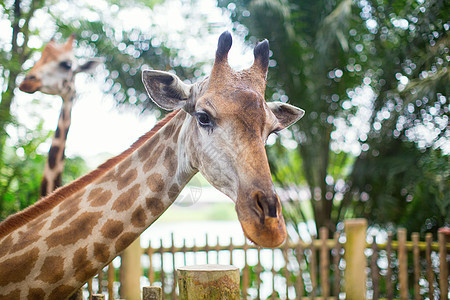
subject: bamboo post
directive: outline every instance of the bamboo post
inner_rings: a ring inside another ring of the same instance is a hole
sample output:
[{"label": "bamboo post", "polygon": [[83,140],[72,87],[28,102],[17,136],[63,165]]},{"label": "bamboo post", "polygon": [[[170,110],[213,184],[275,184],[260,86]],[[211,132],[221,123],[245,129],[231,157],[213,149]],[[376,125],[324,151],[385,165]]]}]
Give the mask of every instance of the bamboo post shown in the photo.
[{"label": "bamboo post", "polygon": [[256,283],[257,295],[256,299],[259,300],[260,300],[261,279],[260,276],[260,275],[263,270],[261,263],[261,250],[259,247],[257,250],[257,261],[258,261],[255,269]]},{"label": "bamboo post", "polygon": [[115,271],[112,261],[108,266],[108,273],[107,271],[108,279],[108,291],[109,299],[113,299],[113,285],[115,278]]},{"label": "bamboo post", "polygon": [[433,238],[432,233],[427,233],[426,236],[426,262],[427,260],[426,270],[428,285],[428,298],[433,300],[434,296],[434,275],[431,256],[432,251],[431,247],[432,247]]},{"label": "bamboo post", "polygon": [[161,285],[163,296],[164,298],[165,290],[165,278],[164,263],[164,259],[163,240],[161,237],[160,244],[160,265],[160,277]]},{"label": "bamboo post", "polygon": [[322,295],[324,299],[328,298],[330,294],[329,279],[329,271],[330,267],[329,262],[329,251],[326,244],[329,235],[327,227],[322,227],[319,231],[319,236],[321,241],[320,252],[320,283],[322,291]]},{"label": "bamboo post", "polygon": [[148,248],[147,249],[147,253],[149,260],[148,279],[150,284],[153,284],[155,280],[155,276],[154,272],[153,261],[152,257],[153,257],[154,250],[151,245],[151,241],[149,240]]},{"label": "bamboo post", "polygon": [[121,298],[129,300],[141,300],[140,282],[140,278],[142,273],[141,266],[141,258],[142,250],[140,246],[140,238],[138,238],[122,253],[121,258],[121,270],[120,274],[121,278],[120,294]]},{"label": "bamboo post", "polygon": [[92,278],[90,278],[87,283],[88,284],[88,288],[89,298],[90,300],[92,299],[93,291],[93,287]]},{"label": "bamboo post", "polygon": [[442,228],[438,231],[439,254],[439,262],[440,260],[439,267],[440,273],[439,280],[439,284],[441,293],[440,298],[442,300],[448,300],[448,267],[446,257],[447,257],[446,244],[446,234],[449,234],[449,230],[447,227],[446,229]]},{"label": "bamboo post", "polygon": [[189,266],[178,268],[178,274],[179,296],[180,300],[195,300],[199,299],[218,300],[236,300],[240,299],[239,280],[239,269],[233,266],[215,265],[198,265],[196,266]]},{"label": "bamboo post", "polygon": [[404,300],[408,299],[408,277],[407,254],[406,244],[407,236],[407,232],[405,228],[399,228],[397,233],[398,241],[398,250],[399,272],[399,279],[400,295],[400,299]]},{"label": "bamboo post", "polygon": [[295,256],[297,260],[298,268],[299,271],[298,276],[296,282],[296,295],[298,299],[302,299],[300,298],[303,297],[304,293],[303,276],[302,271],[303,253],[303,249],[302,247],[300,237],[299,240],[296,246],[295,250],[296,254]]},{"label": "bamboo post", "polygon": [[98,274],[98,293],[102,293],[103,289],[103,268]]},{"label": "bamboo post", "polygon": [[420,277],[420,261],[419,240],[419,233],[415,232],[416,233],[412,233],[411,237],[413,244],[413,255],[414,275],[414,300],[421,299],[420,292],[420,287],[419,283]]},{"label": "bamboo post", "polygon": [[346,299],[353,300],[360,300],[366,298],[366,272],[367,261],[364,252],[366,244],[366,240],[367,220],[363,219],[353,219],[344,221],[344,229],[346,236],[346,242],[344,245],[345,253],[344,255],[346,263],[346,268],[344,274],[345,285],[344,290],[346,294]]},{"label": "bamboo post", "polygon": [[162,291],[161,287],[158,287],[153,286],[149,287],[143,287],[143,300],[161,300],[162,298]]},{"label": "bamboo post", "polygon": [[248,247],[247,240],[245,239],[243,248],[244,254],[244,267],[242,271],[242,294],[245,300],[247,297],[247,289],[249,285],[249,272],[247,260],[247,253]]},{"label": "bamboo post", "polygon": [[173,276],[172,295],[172,300],[177,300],[176,287],[177,287],[176,268],[176,263],[175,256],[176,252],[175,251],[174,234],[172,232],[171,237],[171,248],[172,260]]},{"label": "bamboo post", "polygon": [[233,252],[234,248],[233,239],[234,238],[230,237],[230,243],[228,249],[228,250],[230,254],[230,265],[233,265]]},{"label": "bamboo post", "polygon": [[376,242],[376,237],[377,236],[373,235],[372,246],[371,245],[372,250],[371,263],[371,270],[372,282],[373,294],[372,299],[374,300],[378,300],[379,296],[379,270],[377,262],[378,262],[378,248]]},{"label": "bamboo post", "polygon": [[339,298],[340,288],[340,271],[339,267],[341,255],[340,253],[341,251],[341,245],[339,241],[340,234],[339,232],[335,232],[334,237],[335,244],[334,253],[333,263],[335,267],[334,274],[334,280],[335,278],[334,287],[334,293],[333,291],[334,297],[335,295],[337,299]]},{"label": "bamboo post", "polygon": [[388,263],[386,278],[386,289],[387,299],[391,300],[394,296],[393,287],[393,272],[392,267],[393,269],[392,256],[392,248],[393,234],[390,230],[388,233],[388,239],[386,248],[386,252]]},{"label": "bamboo post", "polygon": [[270,296],[270,299],[276,299],[275,281],[276,272],[275,269],[275,249],[271,249],[272,255],[272,263],[271,267],[272,279],[272,292]]},{"label": "bamboo post", "polygon": [[283,275],[286,280],[285,292],[286,294],[286,299],[289,299],[288,294],[289,296],[290,279],[288,267],[289,263],[288,250],[288,239],[287,239],[284,244],[282,248],[282,253],[285,264],[283,271]]},{"label": "bamboo post", "polygon": [[310,295],[313,300],[317,294],[317,273],[316,254],[315,244],[314,242],[316,238],[314,235],[311,238],[310,251],[311,249],[310,262],[309,260],[310,266],[310,276],[312,288],[311,294]]}]

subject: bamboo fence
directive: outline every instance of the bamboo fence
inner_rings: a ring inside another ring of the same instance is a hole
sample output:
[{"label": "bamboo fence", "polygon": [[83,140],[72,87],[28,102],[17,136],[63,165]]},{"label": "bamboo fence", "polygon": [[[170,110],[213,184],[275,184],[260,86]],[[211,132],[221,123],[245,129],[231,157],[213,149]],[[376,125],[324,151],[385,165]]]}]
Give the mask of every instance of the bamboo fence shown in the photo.
[{"label": "bamboo fence", "polygon": [[[287,242],[278,249],[263,249],[251,244],[235,245],[232,240],[226,245],[220,245],[218,240],[213,246],[208,240],[204,246],[187,246],[185,241],[182,246],[175,246],[172,234],[172,244],[167,247],[154,247],[150,245],[145,249],[138,248],[136,255],[143,255],[149,257],[149,264],[145,269],[139,266],[132,268],[127,265],[126,270],[135,270],[135,286],[126,288],[140,291],[140,280],[144,276],[150,285],[161,286],[163,293],[163,299],[178,299],[176,271],[177,267],[186,265],[188,255],[203,255],[209,265],[219,263],[219,257],[226,256],[228,264],[240,267],[241,273],[241,299],[439,299],[448,299],[448,276],[450,241],[444,232],[439,232],[437,242],[433,242],[433,236],[428,232],[424,241],[420,241],[418,233],[411,233],[411,240],[407,241],[407,231],[402,228],[398,229],[396,241],[393,233],[389,231],[386,243],[376,243],[375,237],[366,237],[367,225],[366,220],[358,219],[344,222],[344,232],[337,232],[331,240],[327,228],[321,228],[317,239],[313,237],[311,242]],[[110,299],[118,298],[119,277],[134,276],[128,272],[119,276],[120,271],[110,264],[86,286],[91,296],[94,292],[114,296]],[[121,294],[121,299],[134,300],[129,296]],[[270,262],[262,258],[270,257]]]}]

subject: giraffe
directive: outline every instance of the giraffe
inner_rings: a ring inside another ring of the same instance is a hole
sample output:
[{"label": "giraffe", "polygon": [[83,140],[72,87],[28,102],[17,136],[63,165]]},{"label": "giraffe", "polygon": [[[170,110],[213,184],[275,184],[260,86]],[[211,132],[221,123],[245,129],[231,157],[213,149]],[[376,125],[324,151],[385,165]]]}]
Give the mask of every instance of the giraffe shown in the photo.
[{"label": "giraffe", "polygon": [[245,236],[255,244],[265,247],[276,247],[284,242],[286,235],[286,227],[281,211],[281,204],[275,192],[265,150],[265,141],[270,133],[288,127],[303,116],[303,110],[282,102],[265,102],[264,95],[269,57],[269,44],[267,40],[258,43],[254,49],[254,63],[250,68],[240,71],[233,70],[228,64],[228,55],[232,42],[231,34],[226,31],[219,38],[213,67],[209,78],[194,84],[188,84],[172,73],[152,70],[143,71],[142,80],[151,100],[164,109],[172,111],[150,131],[137,140],[132,146],[119,155],[112,158],[88,174],[57,190],[32,206],[10,217],[0,225],[0,299],[66,299],[129,245],[169,207],[186,184],[196,172],[200,172],[212,185],[229,196],[235,203],[235,208]]},{"label": "giraffe", "polygon": [[65,44],[58,44],[52,39],[44,48],[40,58],[31,69],[23,81],[19,86],[20,90],[27,93],[32,93],[39,91],[46,94],[55,95],[59,95],[62,99],[62,104],[57,127],[49,151],[41,183],[41,189],[40,193],[41,197],[45,196],[53,191],[62,185],[62,173],[64,169],[64,155],[66,142],[68,133],[71,123],[71,113],[73,104],[76,97],[75,82],[75,75],[81,72],[92,72],[101,61],[98,59],[91,59],[80,65],[77,66],[73,52],[74,35],[71,35]]}]

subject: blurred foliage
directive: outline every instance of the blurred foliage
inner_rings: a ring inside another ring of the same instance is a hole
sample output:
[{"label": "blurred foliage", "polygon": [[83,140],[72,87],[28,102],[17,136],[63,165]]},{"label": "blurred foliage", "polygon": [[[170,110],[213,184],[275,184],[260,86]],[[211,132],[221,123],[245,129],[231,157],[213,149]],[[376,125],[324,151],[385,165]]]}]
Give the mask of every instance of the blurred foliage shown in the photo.
[{"label": "blurred foliage", "polygon": [[[31,67],[45,44],[52,37],[63,40],[71,34],[76,34],[78,43],[74,54],[80,58],[97,56],[105,59],[104,70],[98,76],[105,76],[104,92],[112,94],[118,104],[138,106],[142,111],[155,108],[148,99],[140,79],[141,69],[153,68],[176,72],[184,78],[193,78],[193,68],[182,65],[183,61],[177,59],[176,52],[164,46],[164,43],[154,40],[154,28],[149,28],[149,32],[141,32],[140,28],[126,27],[118,23],[119,5],[123,8],[139,8],[143,11],[151,12],[151,8],[161,3],[161,0],[111,1],[103,3],[108,7],[103,11],[98,9],[98,3],[76,3],[68,1],[59,2],[40,0],[15,0],[13,1],[0,1],[0,20],[11,25],[9,40],[3,34],[0,46],[0,85],[2,89],[0,95],[0,219],[33,203],[38,199],[40,182],[46,157],[37,151],[38,146],[50,138],[51,134],[43,130],[41,125],[36,128],[30,129],[17,122],[11,112],[14,101],[14,93],[18,84],[23,78],[24,69]],[[88,170],[82,158],[77,157],[66,160],[63,182],[67,183],[77,178]],[[10,137],[7,128],[17,129],[21,128],[28,133],[23,135]]]},{"label": "blurred foliage", "polygon": [[[279,192],[290,204],[285,206],[287,220],[296,228],[299,222],[313,219],[318,227],[327,226],[332,234],[338,222],[347,217],[363,216],[386,227],[391,223],[416,230],[425,228],[432,231],[449,223],[448,202],[448,156],[438,149],[449,149],[448,115],[449,111],[448,98],[450,86],[448,31],[449,2],[441,1],[326,0],[322,1],[278,0],[220,0],[219,5],[230,11],[236,30],[245,33],[250,44],[264,38],[269,39],[273,53],[270,63],[267,94],[267,99],[286,101],[305,109],[307,115],[286,133],[281,134],[281,140],[268,147],[268,154],[275,182],[286,192]],[[431,176],[436,165],[444,167],[439,176]],[[425,210],[418,209],[430,202],[430,195],[434,202]]]}]

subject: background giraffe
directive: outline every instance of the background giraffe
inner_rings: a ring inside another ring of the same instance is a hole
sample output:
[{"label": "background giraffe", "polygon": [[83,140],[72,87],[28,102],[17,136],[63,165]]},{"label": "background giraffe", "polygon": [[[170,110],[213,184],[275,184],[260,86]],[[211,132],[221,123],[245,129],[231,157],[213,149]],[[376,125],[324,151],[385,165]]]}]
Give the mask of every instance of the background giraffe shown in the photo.
[{"label": "background giraffe", "polygon": [[58,95],[62,98],[62,104],[57,126],[48,155],[44,170],[41,186],[41,197],[45,196],[62,185],[62,175],[64,168],[64,155],[67,137],[71,122],[71,114],[73,103],[76,98],[75,81],[75,75],[81,72],[92,72],[101,61],[98,59],[91,59],[80,65],[78,65],[73,54],[74,35],[71,35],[65,44],[57,44],[53,39],[44,47],[41,57],[33,66],[19,87],[20,90],[29,93],[40,91],[45,94]]}]

